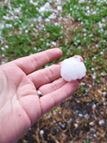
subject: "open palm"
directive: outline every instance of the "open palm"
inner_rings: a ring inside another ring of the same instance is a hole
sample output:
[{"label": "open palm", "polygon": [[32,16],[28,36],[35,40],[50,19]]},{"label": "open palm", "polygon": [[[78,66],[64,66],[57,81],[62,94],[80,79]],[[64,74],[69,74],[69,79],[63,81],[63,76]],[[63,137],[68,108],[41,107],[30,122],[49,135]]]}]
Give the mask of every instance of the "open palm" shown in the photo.
[{"label": "open palm", "polygon": [[[3,65],[1,65],[0,70],[0,142],[3,143],[10,143],[14,142],[21,137],[26,130],[41,117],[41,116],[52,108],[60,103],[72,93],[73,93],[76,88],[78,87],[78,83],[77,81],[73,82],[65,82],[60,76],[60,65],[53,65],[49,67],[42,69],[41,68],[46,64],[56,59],[61,57],[62,53],[58,48],[54,48],[56,49],[53,49],[42,52],[22,58],[16,60]],[[39,97],[37,93],[39,89],[43,95],[44,96],[40,97]]]}]

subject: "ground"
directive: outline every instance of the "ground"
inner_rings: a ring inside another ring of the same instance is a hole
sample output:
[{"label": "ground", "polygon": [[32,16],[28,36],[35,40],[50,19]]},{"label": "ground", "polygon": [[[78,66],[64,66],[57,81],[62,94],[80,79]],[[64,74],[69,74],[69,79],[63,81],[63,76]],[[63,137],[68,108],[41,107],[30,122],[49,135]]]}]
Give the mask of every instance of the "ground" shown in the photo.
[{"label": "ground", "polygon": [[84,59],[87,69],[87,74],[82,82],[80,87],[74,95],[68,99],[63,103],[42,117],[29,131],[18,143],[106,143],[107,141],[107,77],[107,0],[65,0],[67,1],[61,0],[18,0],[7,0],[3,1],[0,1],[0,63],[2,64],[11,60],[27,55],[47,49],[57,47],[61,48],[65,54],[61,60],[74,55],[81,55]]}]

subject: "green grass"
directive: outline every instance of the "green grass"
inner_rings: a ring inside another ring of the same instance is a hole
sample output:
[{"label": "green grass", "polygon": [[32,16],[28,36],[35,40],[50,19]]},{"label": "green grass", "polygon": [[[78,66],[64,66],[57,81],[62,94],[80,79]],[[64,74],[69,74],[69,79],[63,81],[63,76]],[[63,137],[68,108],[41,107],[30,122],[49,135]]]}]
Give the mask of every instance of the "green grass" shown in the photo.
[{"label": "green grass", "polygon": [[[105,51],[107,51],[107,19],[106,20],[107,14],[106,9],[107,3],[105,2],[97,2],[97,0],[90,1],[86,1],[82,3],[79,2],[79,0],[69,0],[63,5],[63,9],[62,16],[65,17],[69,14],[74,20],[74,22],[77,22],[81,24],[81,26],[77,28],[77,29],[73,31],[73,35],[69,35],[69,37],[73,37],[67,41],[69,42],[65,42],[65,34],[63,30],[63,26],[60,24],[56,25],[55,23],[47,22],[45,22],[45,18],[46,19],[50,16],[52,12],[48,11],[41,13],[39,11],[40,7],[45,4],[46,1],[36,1],[37,5],[33,5],[33,4],[25,0],[19,1],[20,0],[12,1],[11,3],[12,8],[11,9],[7,6],[1,6],[0,11],[0,17],[2,25],[4,24],[4,29],[3,27],[0,31],[2,39],[2,44],[0,44],[1,49],[1,53],[6,56],[8,60],[12,60],[21,56],[29,55],[30,54],[43,50],[47,49],[51,46],[51,42],[57,42],[59,43],[59,47],[64,51],[64,58],[71,56],[75,54],[79,54],[83,56],[85,60],[88,70],[96,66],[97,61],[99,61],[99,66],[103,67],[103,71],[107,72],[107,65],[105,62],[104,55]],[[12,14],[10,13],[15,13],[16,9],[20,9],[19,10],[18,14],[16,14],[17,18],[12,18]],[[39,21],[37,20],[40,18],[44,19],[41,25]],[[10,17],[7,19],[4,17],[5,16]],[[1,47],[6,47],[4,46],[8,46],[8,48],[3,48]]]},{"label": "green grass", "polygon": [[[65,17],[69,14],[74,20],[74,22],[77,22],[81,24],[81,26],[75,30],[74,29],[73,35],[69,35],[69,36],[73,37],[67,41],[69,42],[65,42],[64,35],[63,26],[60,24],[56,25],[55,23],[47,22],[45,22],[44,20],[48,18],[51,14],[53,12],[47,11],[43,13],[43,14],[39,12],[40,7],[45,4],[46,1],[36,1],[37,5],[36,6],[25,0],[19,1],[20,0],[12,1],[11,4],[12,8],[10,9],[11,8],[5,6],[1,6],[0,11],[0,17],[2,25],[4,22],[4,27],[0,31],[2,39],[2,44],[0,44],[1,49],[1,53],[6,56],[8,60],[12,60],[21,56],[29,55],[30,54],[43,50],[47,49],[51,46],[51,42],[57,42],[59,43],[59,47],[64,51],[64,58],[71,56],[75,54],[79,54],[83,56],[85,60],[88,70],[96,66],[97,61],[99,61],[99,66],[103,67],[103,71],[107,71],[107,65],[105,62],[104,56],[104,52],[107,51],[107,18],[106,20],[107,14],[106,9],[107,3],[105,2],[97,2],[97,0],[90,1],[86,1],[82,3],[79,2],[79,0],[69,0],[64,4],[63,9],[62,16]],[[17,14],[16,13],[17,18],[12,18],[12,14],[10,13],[15,13],[15,12],[17,8],[21,11]],[[40,23],[38,21],[39,18],[42,18],[43,20],[44,22],[39,26]],[[4,16],[11,17],[7,19]],[[6,46],[8,46],[8,48],[2,48]]]},{"label": "green grass", "polygon": [[[107,11],[106,13],[107,7],[106,9],[107,3],[107,2],[97,2],[97,0],[90,1],[86,1],[80,4],[78,0],[69,0],[66,4],[65,2],[64,8],[63,15],[69,15],[74,18],[74,20],[81,23],[82,24],[81,28],[76,30],[74,36],[73,34],[73,39],[70,45],[68,46],[67,44],[67,47],[70,47],[74,54],[80,54],[84,56],[86,60],[86,63],[88,71],[90,71],[93,66],[95,68],[97,64],[98,69],[97,71],[95,70],[100,76],[101,72],[107,72],[107,68],[106,59],[104,58],[104,54],[106,50],[107,52],[107,21],[106,16],[107,18]],[[88,14],[88,10],[91,10],[90,14]]]},{"label": "green grass", "polygon": [[92,142],[88,139],[87,139],[82,142],[84,143],[90,143]]}]

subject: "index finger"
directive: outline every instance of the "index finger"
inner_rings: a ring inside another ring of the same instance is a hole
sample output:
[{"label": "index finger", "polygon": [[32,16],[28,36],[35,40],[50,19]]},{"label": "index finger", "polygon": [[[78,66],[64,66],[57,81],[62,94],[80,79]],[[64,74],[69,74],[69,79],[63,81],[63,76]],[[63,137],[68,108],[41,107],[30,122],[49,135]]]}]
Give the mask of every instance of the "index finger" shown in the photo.
[{"label": "index finger", "polygon": [[29,74],[43,66],[48,63],[61,57],[62,55],[62,51],[58,48],[53,48],[55,49],[50,49],[42,52],[31,55],[26,57],[20,58],[14,61],[16,65],[20,67],[26,74]]}]

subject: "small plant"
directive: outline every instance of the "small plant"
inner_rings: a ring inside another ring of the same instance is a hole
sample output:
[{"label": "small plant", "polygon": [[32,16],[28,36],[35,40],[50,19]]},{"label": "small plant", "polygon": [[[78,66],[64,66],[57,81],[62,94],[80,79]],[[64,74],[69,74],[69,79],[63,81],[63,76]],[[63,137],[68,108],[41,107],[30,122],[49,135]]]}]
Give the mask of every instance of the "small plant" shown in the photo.
[{"label": "small plant", "polygon": [[84,143],[90,143],[92,142],[88,139],[87,139],[82,142]]}]

